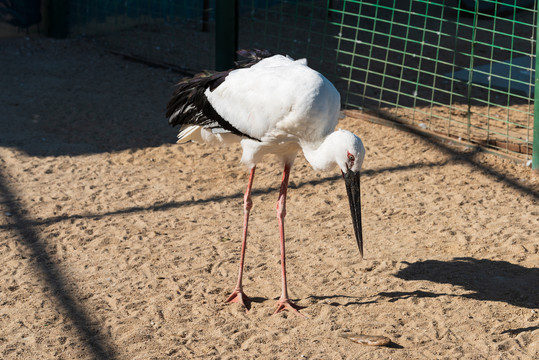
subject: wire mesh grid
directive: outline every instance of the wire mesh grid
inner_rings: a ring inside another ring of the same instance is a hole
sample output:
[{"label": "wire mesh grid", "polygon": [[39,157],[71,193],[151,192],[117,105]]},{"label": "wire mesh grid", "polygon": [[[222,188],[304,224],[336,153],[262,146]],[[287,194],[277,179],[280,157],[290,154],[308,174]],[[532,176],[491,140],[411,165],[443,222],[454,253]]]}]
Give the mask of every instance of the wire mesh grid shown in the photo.
[{"label": "wire mesh grid", "polygon": [[499,1],[343,1],[331,10],[341,17],[332,24],[339,27],[337,51],[340,78],[346,81],[344,104],[349,107],[374,110],[383,116],[398,119],[406,123],[447,136],[462,139],[526,158],[531,157],[534,119],[533,88],[536,53],[535,44],[537,17],[537,3],[533,1],[524,6],[519,6],[523,1],[505,1],[503,7]]}]

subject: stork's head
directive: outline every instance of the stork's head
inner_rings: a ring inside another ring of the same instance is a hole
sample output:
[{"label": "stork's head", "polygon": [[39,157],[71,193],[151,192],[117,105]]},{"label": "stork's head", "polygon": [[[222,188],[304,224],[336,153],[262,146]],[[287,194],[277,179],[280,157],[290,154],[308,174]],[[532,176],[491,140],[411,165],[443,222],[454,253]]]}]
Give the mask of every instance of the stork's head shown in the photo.
[{"label": "stork's head", "polygon": [[344,179],[349,200],[350,208],[356,239],[361,256],[363,257],[363,245],[362,234],[361,211],[360,171],[365,155],[365,149],[360,138],[348,131],[342,130],[337,130],[334,134],[338,141],[334,142],[335,146],[334,153],[336,157],[336,161],[341,170]]},{"label": "stork's head", "polygon": [[360,171],[365,155],[365,148],[360,138],[354,134],[346,130],[338,129],[332,136],[332,141],[334,148],[335,161],[343,173],[344,175],[350,171],[358,173]]}]

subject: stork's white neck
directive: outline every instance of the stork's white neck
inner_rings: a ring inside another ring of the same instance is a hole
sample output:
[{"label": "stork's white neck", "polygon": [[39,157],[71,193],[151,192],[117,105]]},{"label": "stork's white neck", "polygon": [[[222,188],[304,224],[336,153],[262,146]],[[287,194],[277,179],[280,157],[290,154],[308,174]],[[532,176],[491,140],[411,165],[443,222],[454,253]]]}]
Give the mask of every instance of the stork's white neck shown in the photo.
[{"label": "stork's white neck", "polygon": [[306,143],[301,145],[304,155],[307,160],[312,166],[315,170],[322,171],[328,171],[334,168],[337,164],[335,154],[337,137],[335,136],[336,131],[328,136],[320,143]]}]

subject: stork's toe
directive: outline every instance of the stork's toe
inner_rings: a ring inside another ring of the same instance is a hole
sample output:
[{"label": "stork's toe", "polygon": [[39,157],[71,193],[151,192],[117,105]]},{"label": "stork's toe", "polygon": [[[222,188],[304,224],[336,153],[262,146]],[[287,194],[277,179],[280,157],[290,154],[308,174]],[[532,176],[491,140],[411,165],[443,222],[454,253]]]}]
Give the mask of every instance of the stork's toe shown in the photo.
[{"label": "stork's toe", "polygon": [[276,305],[276,309],[274,313],[275,314],[276,314],[282,311],[287,310],[298,315],[302,317],[306,316],[298,311],[307,307],[297,305],[292,302],[288,299],[279,299],[279,300]]},{"label": "stork's toe", "polygon": [[238,303],[242,305],[247,310],[245,311],[249,311],[251,307],[251,299],[245,294],[241,288],[236,288],[232,293],[227,299],[226,302],[229,303]]}]

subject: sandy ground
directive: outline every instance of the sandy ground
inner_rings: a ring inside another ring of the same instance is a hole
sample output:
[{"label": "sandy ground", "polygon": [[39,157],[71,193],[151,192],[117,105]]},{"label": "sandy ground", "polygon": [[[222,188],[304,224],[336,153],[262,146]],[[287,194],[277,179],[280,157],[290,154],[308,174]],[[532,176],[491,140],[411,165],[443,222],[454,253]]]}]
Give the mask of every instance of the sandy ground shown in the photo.
[{"label": "sandy ground", "polygon": [[[163,111],[179,74],[129,61],[106,53],[82,40],[31,39],[0,40],[0,128],[0,357],[4,359],[297,359],[526,359],[539,358],[539,175],[522,165],[489,154],[352,118],[344,118],[340,126],[361,135],[367,148],[362,181],[365,258],[361,261],[355,244],[344,185],[338,172],[315,173],[300,155],[292,172],[287,211],[287,260],[290,296],[304,308],[305,319],[286,312],[270,316],[280,291],[279,246],[275,208],[282,166],[271,158],[259,166],[255,181],[244,287],[255,302],[247,314],[239,305],[223,303],[236,281],[242,222],[242,200],[248,173],[239,162],[242,149],[174,144],[176,130],[167,126]],[[389,347],[365,347],[338,336],[344,332],[388,336],[393,340]]]}]

